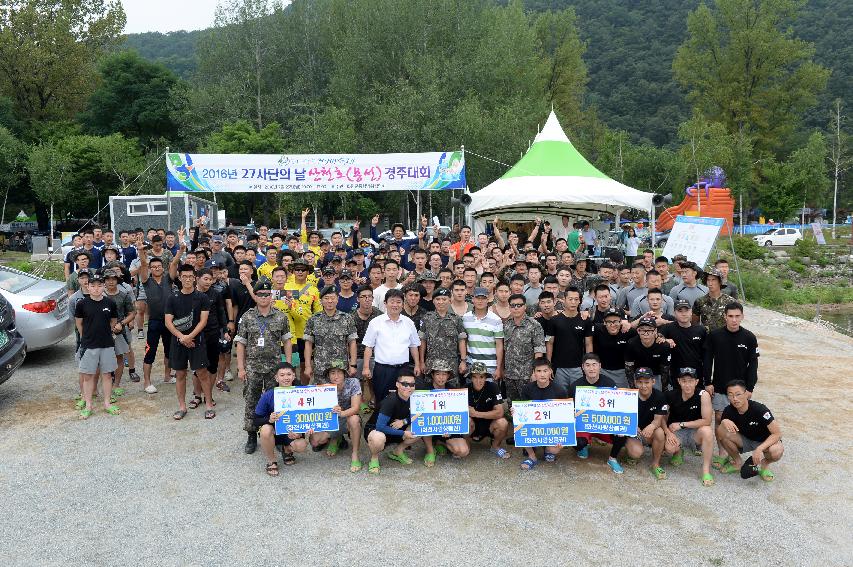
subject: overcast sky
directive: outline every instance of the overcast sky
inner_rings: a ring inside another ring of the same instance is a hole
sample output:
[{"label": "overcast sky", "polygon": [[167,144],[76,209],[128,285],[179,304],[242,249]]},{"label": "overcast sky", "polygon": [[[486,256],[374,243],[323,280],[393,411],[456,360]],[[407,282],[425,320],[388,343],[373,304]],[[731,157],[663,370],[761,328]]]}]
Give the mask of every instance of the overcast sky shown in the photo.
[{"label": "overcast sky", "polygon": [[194,30],[207,28],[213,26],[214,14],[218,0],[122,0],[127,19],[127,23],[124,32],[128,34],[155,31],[163,33],[180,30]]}]

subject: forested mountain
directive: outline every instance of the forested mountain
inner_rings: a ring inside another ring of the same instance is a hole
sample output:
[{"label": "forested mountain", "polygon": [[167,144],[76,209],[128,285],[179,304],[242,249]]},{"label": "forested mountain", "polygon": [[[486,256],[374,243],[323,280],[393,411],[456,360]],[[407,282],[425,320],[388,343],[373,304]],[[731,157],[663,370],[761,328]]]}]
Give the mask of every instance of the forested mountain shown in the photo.
[{"label": "forested mountain", "polygon": [[[638,2],[630,0],[524,0],[525,8],[533,12],[555,11],[570,7],[576,11],[579,34],[587,46],[583,58],[587,68],[589,80],[585,103],[596,107],[600,119],[610,128],[629,132],[634,142],[670,147],[675,146],[678,125],[689,116],[690,110],[683,93],[673,78],[672,61],[676,50],[685,37],[687,16],[700,2],[696,0],[657,0],[653,2]],[[831,100],[853,94],[853,2],[836,2],[832,0],[808,0],[793,27],[796,35],[815,44],[815,60],[833,71],[819,104],[808,112],[804,125],[813,129],[826,126]],[[163,64],[184,79],[191,79],[197,67],[195,47],[207,30],[189,32],[181,31],[164,34],[155,32],[127,35],[123,48],[135,50],[146,59]]]}]

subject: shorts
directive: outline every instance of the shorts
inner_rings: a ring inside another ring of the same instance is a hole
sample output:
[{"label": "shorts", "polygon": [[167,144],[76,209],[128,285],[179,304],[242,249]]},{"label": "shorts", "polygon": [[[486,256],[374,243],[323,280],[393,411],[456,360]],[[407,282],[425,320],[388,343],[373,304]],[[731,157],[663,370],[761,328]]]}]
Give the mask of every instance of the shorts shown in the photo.
[{"label": "shorts", "polygon": [[693,451],[697,450],[698,446],[694,438],[694,434],[696,433],[696,429],[684,428],[674,432],[681,445],[681,448]]},{"label": "shorts", "polygon": [[757,448],[764,441],[758,441],[747,438],[740,433],[740,438],[742,445],[740,449],[740,453],[747,453],[754,452]]},{"label": "shorts", "polygon": [[276,434],[275,436],[275,446],[281,446],[288,447],[295,440],[290,438],[287,434],[280,435]]},{"label": "shorts", "polygon": [[487,419],[481,418],[471,418],[474,424],[474,429],[470,432],[470,436],[479,438],[492,437],[492,434],[490,430],[490,426],[494,420]]},{"label": "shorts", "polygon": [[136,290],[136,301],[141,301],[145,302],[147,299],[147,295],[144,287],[140,285],[135,288]]},{"label": "shorts", "polygon": [[329,432],[330,439],[336,439],[341,438],[345,434],[349,434],[348,427],[348,418],[342,418],[339,414],[338,419],[338,431]]},{"label": "shorts", "polygon": [[297,339],[294,351],[300,355],[300,360],[304,360],[304,356],[305,340],[303,339]]},{"label": "shorts", "polygon": [[206,338],[205,345],[207,356],[207,369],[210,374],[214,375],[217,373],[219,362],[219,342],[218,333],[211,333],[210,337]]},{"label": "shorts", "polygon": [[[124,332],[114,336],[115,342],[114,352],[116,356],[122,356],[126,354],[130,351],[130,347],[127,338],[126,334]],[[132,333],[127,332],[127,335],[132,334]]]},{"label": "shorts", "polygon": [[576,367],[574,368],[559,368],[555,369],[554,382],[567,390],[572,383],[584,377],[581,367]]},{"label": "shorts", "polygon": [[188,369],[195,371],[207,368],[208,364],[207,350],[205,342],[201,341],[193,348],[189,348],[185,347],[178,342],[176,337],[172,337],[170,349],[170,368],[179,371],[184,371]]},{"label": "shorts", "polygon": [[712,406],[714,411],[721,412],[729,405],[729,403],[727,395],[719,393],[715,391],[712,400]]},{"label": "shorts", "polygon": [[636,433],[638,434],[631,438],[640,443],[641,443],[643,447],[651,447],[651,443],[644,438],[643,436],[638,433]]},{"label": "shorts", "polygon": [[[403,437],[395,437],[386,435],[386,447],[390,445],[395,445],[403,442]],[[363,438],[367,441],[370,433],[376,430],[374,426],[365,427],[363,433]]]},{"label": "shorts", "polygon": [[117,364],[115,350],[112,346],[107,348],[87,348],[81,357],[78,363],[79,372],[83,374],[96,374],[99,367],[101,374],[109,373],[117,370]]},{"label": "shorts", "polygon": [[605,377],[610,378],[615,384],[617,388],[629,388],[628,382],[624,368],[611,370],[602,368],[600,374]]}]

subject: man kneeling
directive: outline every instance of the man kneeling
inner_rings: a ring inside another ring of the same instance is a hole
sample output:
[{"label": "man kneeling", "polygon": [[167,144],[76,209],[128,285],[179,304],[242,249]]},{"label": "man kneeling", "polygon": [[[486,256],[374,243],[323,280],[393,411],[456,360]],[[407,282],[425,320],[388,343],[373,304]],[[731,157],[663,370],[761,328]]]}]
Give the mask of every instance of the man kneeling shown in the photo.
[{"label": "man kneeling", "polygon": [[[294,454],[306,451],[307,443],[302,433],[294,433],[279,435],[275,433],[275,423],[284,412],[274,412],[274,388],[269,388],[261,396],[255,410],[254,425],[259,428],[261,447],[267,458],[266,472],[271,476],[278,476],[279,470],[275,450],[276,446],[282,446],[283,461],[284,465],[293,465],[296,461]],[[274,377],[280,387],[289,387],[293,385],[296,376],[293,366],[288,363],[281,363],[276,368]]]},{"label": "man kneeling", "polygon": [[407,465],[412,464],[413,460],[404,453],[405,448],[414,444],[420,439],[411,432],[410,409],[410,397],[416,386],[415,379],[412,372],[407,369],[396,380],[396,392],[387,395],[365,425],[364,436],[368,444],[371,457],[368,466],[368,472],[372,474],[379,474],[380,470],[379,456],[388,443],[397,443],[395,449],[385,454],[388,458]]},{"label": "man kneeling", "polygon": [[485,364],[481,362],[474,362],[471,367],[471,382],[468,387],[469,421],[469,428],[471,440],[477,442],[486,437],[492,437],[491,450],[501,459],[507,459],[512,456],[502,445],[509,432],[509,423],[504,416],[503,400],[500,389],[496,383],[487,381],[490,375]]},{"label": "man kneeling", "polygon": [[314,448],[327,446],[325,451],[329,457],[334,457],[341,447],[342,436],[347,432],[352,443],[351,464],[350,468],[351,472],[359,472],[362,468],[362,464],[359,458],[359,451],[361,431],[361,419],[359,413],[362,397],[360,382],[356,377],[346,377],[345,373],[347,366],[344,360],[333,360],[325,371],[324,376],[325,381],[336,386],[337,390],[338,405],[331,410],[338,415],[339,430],[335,432],[319,432],[310,434],[310,443]]},{"label": "man kneeling", "polygon": [[[430,467],[434,466],[437,454],[445,454],[449,451],[454,458],[459,459],[466,457],[470,452],[468,444],[463,435],[453,434],[440,435],[423,437],[426,450],[424,461],[425,466]],[[425,389],[439,390],[448,388],[448,382],[454,369],[447,361],[438,360],[433,363],[430,375],[432,382],[424,385]]]},{"label": "man kneeling", "polygon": [[711,398],[705,390],[697,387],[699,380],[695,368],[683,368],[679,370],[678,383],[681,391],[671,390],[666,394],[669,407],[667,422],[665,449],[671,456],[670,465],[679,466],[684,463],[684,447],[694,450],[701,448],[703,463],[701,480],[704,486],[713,486],[714,479],[710,471],[713,454],[713,446],[714,436],[711,427],[713,412]]},{"label": "man kneeling", "polygon": [[648,368],[642,367],[635,371],[634,379],[635,385],[638,390],[638,431],[636,436],[628,439],[626,445],[629,463],[633,464],[643,456],[645,447],[651,447],[652,451],[651,472],[656,479],[661,480],[666,479],[666,474],[660,464],[665,442],[666,416],[669,409],[664,395],[661,391],[654,388],[655,376],[652,370]]},{"label": "man kneeling", "polygon": [[[525,384],[521,390],[521,400],[528,401],[533,401],[557,399],[565,399],[569,397],[564,387],[554,381],[554,374],[549,362],[546,358],[535,358],[533,365],[532,381]],[[524,447],[527,456],[520,465],[523,470],[532,470],[538,462],[534,447]],[[546,462],[551,463],[556,462],[556,456],[564,449],[562,445],[544,447],[544,457]],[[514,414],[514,408],[511,408],[511,413]]]},{"label": "man kneeling", "polygon": [[[767,468],[769,464],[780,460],[784,452],[780,428],[769,409],[762,404],[749,399],[745,381],[735,380],[727,384],[727,396],[729,404],[722,413],[722,418],[717,430],[717,437],[729,456],[729,462],[724,462],[721,472],[732,473],[740,469],[742,478],[750,478],[758,475],[766,482],[774,480],[774,474]],[[740,454],[753,452],[742,466]]]}]

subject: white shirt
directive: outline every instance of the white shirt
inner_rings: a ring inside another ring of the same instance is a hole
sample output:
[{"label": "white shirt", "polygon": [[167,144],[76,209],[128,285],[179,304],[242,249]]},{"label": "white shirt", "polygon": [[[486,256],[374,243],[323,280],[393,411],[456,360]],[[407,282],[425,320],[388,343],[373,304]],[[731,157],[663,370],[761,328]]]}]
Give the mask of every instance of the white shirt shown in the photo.
[{"label": "white shirt", "polygon": [[363,340],[363,345],[373,349],[375,361],[381,364],[396,365],[409,363],[410,358],[410,347],[420,347],[420,340],[417,330],[412,320],[401,314],[396,322],[392,320],[387,314],[383,314],[370,321]]},{"label": "white shirt", "polygon": [[[384,283],[383,283],[373,291],[374,295],[373,306],[375,307],[384,313],[386,312],[385,300],[385,296],[390,288]],[[398,283],[394,289],[398,289],[402,288],[402,284]]]}]

